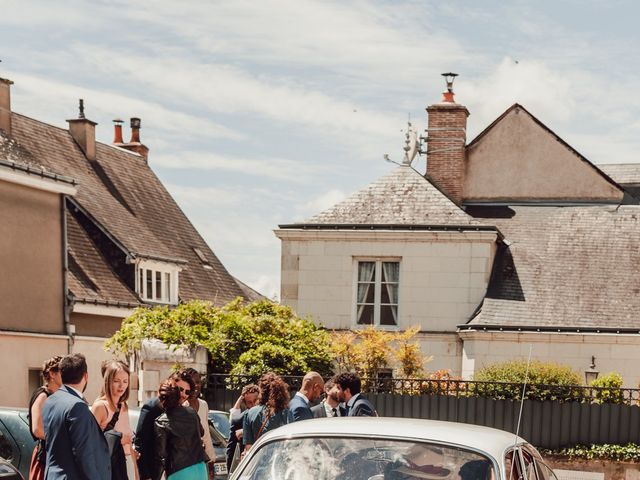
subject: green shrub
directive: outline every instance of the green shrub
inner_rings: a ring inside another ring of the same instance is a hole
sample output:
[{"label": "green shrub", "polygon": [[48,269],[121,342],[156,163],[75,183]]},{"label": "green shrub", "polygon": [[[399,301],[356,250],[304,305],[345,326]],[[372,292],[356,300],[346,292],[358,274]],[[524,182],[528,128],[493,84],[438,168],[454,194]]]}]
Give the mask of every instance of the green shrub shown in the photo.
[{"label": "green shrub", "polygon": [[592,381],[589,386],[599,388],[593,394],[595,403],[623,403],[624,398],[622,389],[623,383],[623,378],[618,372],[610,372]]},{"label": "green shrub", "polygon": [[621,461],[640,461],[640,445],[632,443],[624,445],[603,444],[599,445],[581,445],[555,450],[540,449],[540,453],[545,456],[550,455],[569,457],[571,459],[582,459],[591,460],[595,459]]},{"label": "green shrub", "polygon": [[579,398],[579,391],[573,387],[581,385],[581,376],[568,366],[549,362],[532,361],[528,367],[528,377],[527,373],[527,360],[514,360],[490,365],[477,371],[474,376],[474,381],[485,382],[505,382],[501,384],[476,384],[474,390],[477,395],[500,399],[509,399],[520,400],[522,396],[522,385],[527,378],[527,386],[524,397],[525,399],[548,400],[571,401]]}]

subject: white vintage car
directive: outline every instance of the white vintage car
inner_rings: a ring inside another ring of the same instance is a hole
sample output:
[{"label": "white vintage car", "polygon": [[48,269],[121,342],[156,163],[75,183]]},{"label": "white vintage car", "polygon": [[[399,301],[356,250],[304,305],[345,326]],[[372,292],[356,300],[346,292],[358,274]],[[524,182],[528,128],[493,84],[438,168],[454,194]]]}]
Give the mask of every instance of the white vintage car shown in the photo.
[{"label": "white vintage car", "polygon": [[413,419],[391,418],[362,418],[333,418],[308,420],[286,425],[264,435],[256,442],[232,475],[232,480],[385,480],[426,479],[443,480],[447,479],[474,480],[547,480],[556,478],[551,469],[544,464],[538,452],[523,439],[507,432],[486,427],[458,423]]}]

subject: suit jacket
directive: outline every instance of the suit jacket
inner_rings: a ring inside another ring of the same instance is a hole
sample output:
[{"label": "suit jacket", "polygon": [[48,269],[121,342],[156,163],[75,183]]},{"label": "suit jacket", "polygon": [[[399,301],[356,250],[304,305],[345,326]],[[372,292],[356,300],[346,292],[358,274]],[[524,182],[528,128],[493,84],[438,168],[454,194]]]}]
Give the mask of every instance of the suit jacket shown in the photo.
[{"label": "suit jacket", "polygon": [[157,418],[164,413],[157,396],[146,402],[141,408],[134,439],[134,444],[136,449],[141,455],[138,461],[138,465],[140,477],[143,480],[161,478],[162,470],[155,461],[155,454],[156,450],[154,425]]},{"label": "suit jacket", "polygon": [[[325,401],[323,400],[320,404],[316,405],[310,409],[312,410],[313,418],[326,418],[327,416],[325,406]],[[337,407],[340,413],[340,416],[346,416],[346,410],[340,405]]]},{"label": "suit jacket", "polygon": [[229,472],[231,471],[231,467],[236,448],[238,444],[242,445],[242,442],[237,438],[236,431],[243,428],[243,421],[247,411],[246,409],[242,414],[234,418],[230,418],[230,428],[229,437],[226,449],[226,453],[227,467]]},{"label": "suit jacket", "polygon": [[64,385],[46,400],[43,410],[43,420],[47,451],[45,475],[45,480],[111,480],[111,468],[110,457],[106,440],[95,418],[82,398],[71,389]]},{"label": "suit jacket", "polygon": [[369,400],[365,398],[362,394],[359,394],[354,402],[351,406],[347,408],[348,416],[366,416],[373,417],[378,416],[376,411],[374,407]]},{"label": "suit jacket", "polygon": [[297,421],[311,419],[313,418],[313,414],[309,405],[301,396],[296,395],[290,400],[289,405],[291,419],[289,420],[293,422]]}]

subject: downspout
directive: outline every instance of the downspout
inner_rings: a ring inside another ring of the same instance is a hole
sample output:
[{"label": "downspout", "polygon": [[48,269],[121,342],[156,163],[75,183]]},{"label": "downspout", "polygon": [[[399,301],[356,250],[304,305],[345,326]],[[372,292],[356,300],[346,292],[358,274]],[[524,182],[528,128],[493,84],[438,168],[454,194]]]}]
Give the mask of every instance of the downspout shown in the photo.
[{"label": "downspout", "polygon": [[67,349],[67,353],[71,354],[73,350],[75,331],[75,326],[70,323],[70,312],[73,307],[73,301],[70,297],[69,293],[68,282],[69,267],[68,262],[68,250],[66,208],[66,197],[61,194],[61,220],[62,242],[63,277],[63,315],[65,332],[68,336]]}]

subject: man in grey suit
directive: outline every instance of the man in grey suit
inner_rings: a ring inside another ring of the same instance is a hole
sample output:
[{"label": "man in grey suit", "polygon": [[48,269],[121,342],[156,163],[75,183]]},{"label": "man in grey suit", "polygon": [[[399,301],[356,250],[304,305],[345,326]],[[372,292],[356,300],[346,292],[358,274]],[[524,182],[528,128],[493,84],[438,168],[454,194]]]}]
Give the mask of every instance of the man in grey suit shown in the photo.
[{"label": "man in grey suit", "polygon": [[86,360],[83,354],[66,355],[60,362],[59,367],[63,385],[45,401],[42,414],[46,443],[46,459],[45,480],[111,480],[110,456],[106,440],[87,404],[82,394],[86,388],[88,377]]},{"label": "man in grey suit", "polygon": [[316,372],[309,372],[304,376],[300,390],[294,396],[289,403],[290,418],[290,422],[300,421],[301,420],[312,419],[313,415],[311,411],[310,404],[316,402],[320,397],[324,388],[324,382],[320,374]]},{"label": "man in grey suit", "polygon": [[332,378],[325,383],[325,399],[319,404],[311,408],[312,413],[314,418],[339,417],[346,416],[346,410],[340,404],[339,396],[340,392]]}]

